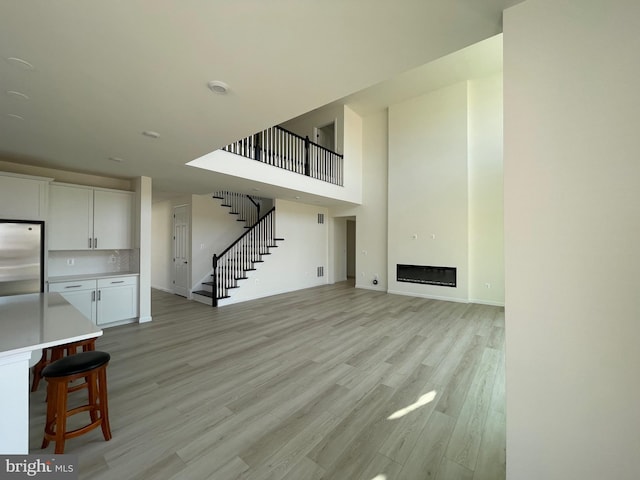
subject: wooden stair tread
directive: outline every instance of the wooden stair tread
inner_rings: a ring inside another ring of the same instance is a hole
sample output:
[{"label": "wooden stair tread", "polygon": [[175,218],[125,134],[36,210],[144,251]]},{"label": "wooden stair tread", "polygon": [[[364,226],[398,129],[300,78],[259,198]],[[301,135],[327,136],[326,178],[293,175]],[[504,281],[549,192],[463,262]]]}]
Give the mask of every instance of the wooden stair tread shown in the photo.
[{"label": "wooden stair tread", "polygon": [[212,282],[202,282],[203,285],[213,286],[215,284]]},{"label": "wooden stair tread", "polygon": [[198,290],[191,293],[206,297],[211,298],[213,298],[213,293],[205,290]]}]

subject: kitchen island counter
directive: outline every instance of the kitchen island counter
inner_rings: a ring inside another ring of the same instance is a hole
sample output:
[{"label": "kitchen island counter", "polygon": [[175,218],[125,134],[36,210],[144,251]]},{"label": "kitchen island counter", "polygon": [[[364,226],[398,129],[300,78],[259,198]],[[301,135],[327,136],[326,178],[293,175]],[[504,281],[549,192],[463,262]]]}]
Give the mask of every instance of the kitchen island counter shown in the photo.
[{"label": "kitchen island counter", "polygon": [[87,319],[58,293],[36,293],[30,294],[0,297],[0,389],[2,393],[0,400],[0,454],[27,454],[28,450],[29,415],[28,411],[29,379],[29,362],[33,351],[39,359],[41,349],[48,347],[100,336],[103,331]]}]

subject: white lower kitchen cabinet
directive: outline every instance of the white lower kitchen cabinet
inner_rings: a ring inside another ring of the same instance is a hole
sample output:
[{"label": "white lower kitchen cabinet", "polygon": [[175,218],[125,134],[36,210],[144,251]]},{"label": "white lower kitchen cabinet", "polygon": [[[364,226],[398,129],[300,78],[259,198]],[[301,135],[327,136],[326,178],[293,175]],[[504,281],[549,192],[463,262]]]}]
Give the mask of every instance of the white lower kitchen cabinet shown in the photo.
[{"label": "white lower kitchen cabinet", "polygon": [[95,306],[96,296],[96,280],[82,280],[80,281],[74,281],[55,283],[50,283],[49,287],[49,291],[59,293],[86,317],[96,323],[96,310]]},{"label": "white lower kitchen cabinet", "polygon": [[59,293],[86,317],[98,325],[106,325],[112,323],[135,318],[138,316],[138,276],[127,276],[125,277],[112,277],[87,280],[58,282],[50,282],[49,291]]},{"label": "white lower kitchen cabinet", "polygon": [[112,279],[97,279],[97,324],[101,325],[127,319],[136,317],[138,308],[137,293],[137,277],[120,277]]}]

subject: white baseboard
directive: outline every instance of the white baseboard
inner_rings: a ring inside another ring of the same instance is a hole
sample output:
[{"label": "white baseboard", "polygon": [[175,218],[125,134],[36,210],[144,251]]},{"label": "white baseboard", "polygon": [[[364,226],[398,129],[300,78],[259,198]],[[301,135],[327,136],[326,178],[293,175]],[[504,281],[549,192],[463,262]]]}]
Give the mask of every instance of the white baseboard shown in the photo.
[{"label": "white baseboard", "polygon": [[386,292],[385,288],[381,286],[375,286],[360,284],[355,284],[355,288],[364,289],[369,290],[382,292]]},{"label": "white baseboard", "polygon": [[480,304],[484,305],[495,306],[504,307],[504,302],[499,302],[491,301],[476,299],[471,299],[470,298],[469,303]]},{"label": "white baseboard", "polygon": [[139,317],[138,323],[144,323],[151,322],[152,320],[152,316],[148,315],[149,316],[143,316]]},{"label": "white baseboard", "polygon": [[435,295],[423,294],[413,293],[401,291],[388,290],[387,293],[392,294],[422,298],[446,301],[461,303],[470,303],[469,299],[463,299],[452,297],[439,296]]},{"label": "white baseboard", "polygon": [[169,289],[163,287],[151,285],[152,290],[153,289],[155,289],[168,293],[173,293],[173,291]]}]

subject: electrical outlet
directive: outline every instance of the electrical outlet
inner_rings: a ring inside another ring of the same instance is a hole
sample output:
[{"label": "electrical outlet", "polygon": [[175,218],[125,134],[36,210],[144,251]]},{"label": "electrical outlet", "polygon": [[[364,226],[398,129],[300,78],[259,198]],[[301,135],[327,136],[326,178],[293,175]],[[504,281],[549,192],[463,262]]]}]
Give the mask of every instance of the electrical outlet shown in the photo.
[{"label": "electrical outlet", "polygon": [[70,266],[74,266],[75,262],[75,259],[73,258],[68,258],[67,261],[67,265]]},{"label": "electrical outlet", "polygon": [[491,283],[485,283],[485,287],[488,289],[492,288],[491,287]]}]

